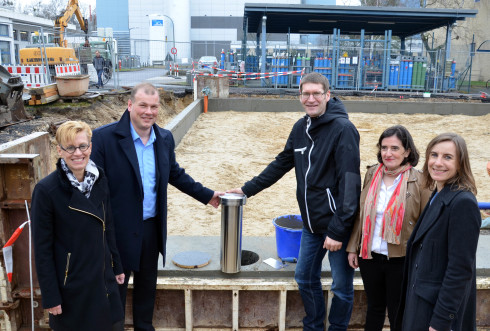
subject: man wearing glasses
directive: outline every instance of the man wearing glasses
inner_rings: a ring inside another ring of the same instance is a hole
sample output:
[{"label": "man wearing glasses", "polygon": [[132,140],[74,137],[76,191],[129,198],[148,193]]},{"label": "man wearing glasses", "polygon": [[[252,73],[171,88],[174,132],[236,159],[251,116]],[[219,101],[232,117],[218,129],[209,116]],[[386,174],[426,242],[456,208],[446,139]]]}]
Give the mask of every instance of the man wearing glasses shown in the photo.
[{"label": "man wearing glasses", "polygon": [[300,85],[300,100],[306,113],[304,117],[295,123],[283,151],[256,177],[245,183],[243,187],[229,190],[228,192],[243,193],[250,197],[271,186],[294,167],[297,181],[297,198],[303,221],[303,230],[298,261],[295,273],[295,279],[298,284],[306,314],[303,320],[304,330],[323,330],[326,314],[325,302],[321,282],[321,273],[322,261],[327,251],[333,280],[331,289],[334,294],[329,314],[329,330],[347,330],[353,306],[353,280],[354,270],[348,264],[346,246],[350,236],[352,223],[358,208],[360,193],[360,168],[359,135],[355,127],[349,120],[345,107],[339,99],[330,97],[329,84],[327,77],[315,72],[303,76]]}]

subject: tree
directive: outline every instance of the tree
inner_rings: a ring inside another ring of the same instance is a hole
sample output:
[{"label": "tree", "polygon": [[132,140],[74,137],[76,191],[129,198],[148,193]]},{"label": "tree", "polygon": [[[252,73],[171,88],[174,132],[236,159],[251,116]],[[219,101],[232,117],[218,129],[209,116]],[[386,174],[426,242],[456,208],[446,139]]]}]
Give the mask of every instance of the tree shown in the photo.
[{"label": "tree", "polygon": [[[68,0],[51,0],[47,3],[41,2],[41,0],[37,0],[37,1],[25,7],[22,12],[26,14],[32,14],[33,16],[46,18],[55,21],[57,17],[63,15],[66,10],[68,4]],[[88,18],[89,10],[89,6],[80,2],[80,8],[85,18]],[[79,23],[74,14],[68,23],[75,24],[79,29]],[[13,1],[11,0],[0,0],[1,1]]]},{"label": "tree", "polygon": [[21,6],[18,4],[13,0],[0,0],[0,7],[3,8],[14,11],[16,11],[16,7],[17,7]]}]

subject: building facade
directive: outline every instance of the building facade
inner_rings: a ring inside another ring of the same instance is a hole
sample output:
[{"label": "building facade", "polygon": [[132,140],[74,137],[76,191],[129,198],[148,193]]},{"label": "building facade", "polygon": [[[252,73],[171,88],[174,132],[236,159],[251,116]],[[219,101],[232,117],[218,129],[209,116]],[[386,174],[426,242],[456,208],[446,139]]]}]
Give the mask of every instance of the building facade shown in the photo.
[{"label": "building facade", "polygon": [[[219,58],[221,51],[239,48],[243,37],[243,19],[245,3],[264,3],[260,0],[181,0],[177,1],[107,0],[97,0],[97,18],[99,27],[113,27],[114,37],[118,39],[119,55],[139,55],[142,62],[153,62],[158,56],[161,60],[176,55],[179,59],[186,58],[198,58],[205,55],[213,55]],[[294,4],[310,3],[304,0],[269,0],[268,3]],[[286,35],[268,35],[268,40],[286,43]],[[335,0],[322,0],[322,4],[328,5],[335,4]],[[171,53],[173,47],[178,54]],[[252,36],[251,43],[255,42]]]}]

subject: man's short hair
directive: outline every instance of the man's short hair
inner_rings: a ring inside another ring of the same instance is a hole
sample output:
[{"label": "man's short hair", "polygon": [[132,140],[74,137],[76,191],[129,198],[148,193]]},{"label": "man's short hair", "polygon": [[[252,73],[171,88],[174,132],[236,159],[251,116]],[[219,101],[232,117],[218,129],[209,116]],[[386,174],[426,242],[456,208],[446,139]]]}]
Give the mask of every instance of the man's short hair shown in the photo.
[{"label": "man's short hair", "polygon": [[324,91],[325,92],[329,91],[329,82],[326,76],[316,72],[312,72],[307,74],[301,79],[300,86],[300,91],[302,91],[302,88],[303,84],[308,83],[320,84],[323,85]]},{"label": "man's short hair", "polygon": [[135,96],[139,90],[143,90],[143,91],[145,94],[150,95],[158,94],[158,91],[156,87],[152,84],[147,82],[143,82],[134,86],[131,92],[130,98],[133,103],[135,100]]}]

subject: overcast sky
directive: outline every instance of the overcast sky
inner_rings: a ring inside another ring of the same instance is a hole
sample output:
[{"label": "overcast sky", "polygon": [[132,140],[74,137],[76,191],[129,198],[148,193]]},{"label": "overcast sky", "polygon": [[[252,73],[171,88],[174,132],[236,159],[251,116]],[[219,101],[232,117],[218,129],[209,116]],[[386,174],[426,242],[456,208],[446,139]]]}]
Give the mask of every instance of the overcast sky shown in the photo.
[{"label": "overcast sky", "polygon": [[[360,5],[360,0],[336,0],[336,4],[339,5],[351,5],[355,6],[356,5]],[[96,0],[79,0],[79,4],[82,6],[87,6],[91,5],[92,9],[94,9],[96,5]],[[33,3],[39,1],[37,0],[14,0],[14,2],[19,3],[20,3],[25,6],[25,5]],[[41,2],[47,3],[50,0],[41,0]],[[68,0],[66,0],[66,3],[68,3]]]}]

